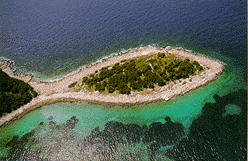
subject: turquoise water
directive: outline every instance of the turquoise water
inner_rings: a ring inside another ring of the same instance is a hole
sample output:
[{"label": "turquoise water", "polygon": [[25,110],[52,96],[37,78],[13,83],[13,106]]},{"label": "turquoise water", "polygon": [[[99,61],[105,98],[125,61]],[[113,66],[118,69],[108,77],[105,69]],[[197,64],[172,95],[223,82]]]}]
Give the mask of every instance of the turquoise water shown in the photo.
[{"label": "turquoise water", "polygon": [[[226,0],[173,1],[159,1],[142,0],[130,1],[112,0],[105,2],[99,0],[93,1],[45,0],[41,1],[15,0],[3,1],[0,18],[2,22],[0,56],[13,60],[19,73],[35,73],[38,79],[45,80],[63,76],[85,65],[116,52],[149,45],[154,45],[159,47],[174,46],[189,49],[196,53],[205,55],[219,60],[227,64],[224,73],[215,81],[206,86],[190,92],[183,96],[179,96],[168,101],[128,107],[90,104],[85,102],[60,102],[43,106],[29,113],[5,127],[0,127],[0,156],[6,156],[9,148],[5,148],[5,144],[16,134],[20,137],[34,129],[37,131],[27,145],[31,154],[36,149],[41,149],[45,153],[54,142],[50,143],[49,139],[53,140],[57,137],[63,141],[69,135],[75,135],[76,140],[68,140],[62,145],[61,156],[69,149],[76,151],[75,147],[84,147],[78,143],[96,127],[103,129],[105,124],[110,121],[119,121],[127,124],[134,123],[140,125],[149,125],[154,122],[165,122],[164,118],[169,115],[173,121],[182,123],[187,134],[192,121],[200,116],[202,108],[206,102],[214,102],[213,95],[223,96],[240,89],[246,89],[247,67],[247,34],[247,5],[245,1]],[[63,124],[74,115],[80,120],[69,134],[49,130],[47,126],[50,121],[49,116],[53,116],[53,120],[59,124]],[[135,146],[118,148],[120,156],[122,150],[126,152],[132,152],[142,156],[144,161],[148,159],[145,145],[139,144]],[[226,106],[227,114],[237,115],[240,111],[240,107],[231,104]],[[168,160],[161,150],[160,155],[163,160]],[[43,144],[32,141],[33,139],[42,140]],[[67,156],[79,156],[71,153]],[[44,154],[43,158],[50,158]],[[44,125],[38,124],[44,121]],[[165,149],[171,147],[161,147]]]},{"label": "turquoise water", "polygon": [[[114,106],[100,105],[84,102],[59,102],[46,105],[34,110],[7,126],[0,129],[0,138],[1,156],[5,156],[7,149],[4,148],[5,144],[16,134],[20,137],[38,127],[40,122],[44,122],[46,125],[50,122],[49,117],[53,115],[53,120],[58,124],[63,124],[73,116],[75,116],[79,119],[79,123],[75,126],[74,131],[76,136],[79,140],[89,135],[92,130],[98,126],[102,131],[106,123],[110,121],[119,121],[125,124],[137,124],[141,126],[150,124],[153,122],[160,122],[164,123],[164,118],[167,116],[171,117],[173,122],[180,122],[185,128],[185,133],[187,134],[192,121],[198,117],[201,113],[202,108],[206,102],[214,102],[213,95],[217,94],[221,96],[234,92],[241,88],[245,89],[246,85],[244,79],[240,73],[242,73],[242,68],[235,66],[229,62],[225,62],[229,64],[226,66],[225,71],[216,81],[212,82],[205,87],[201,87],[182,96],[176,97],[168,101],[157,102],[144,105],[126,106]],[[226,108],[228,114],[237,114],[239,110],[235,105],[228,105]],[[44,137],[40,134],[46,134],[49,130],[45,128],[35,135],[39,137]]]},{"label": "turquoise water", "polygon": [[232,115],[236,114],[240,114],[241,110],[241,108],[239,106],[231,104],[230,104],[228,105],[227,105],[225,109],[227,111],[222,115],[225,116],[229,114]]}]

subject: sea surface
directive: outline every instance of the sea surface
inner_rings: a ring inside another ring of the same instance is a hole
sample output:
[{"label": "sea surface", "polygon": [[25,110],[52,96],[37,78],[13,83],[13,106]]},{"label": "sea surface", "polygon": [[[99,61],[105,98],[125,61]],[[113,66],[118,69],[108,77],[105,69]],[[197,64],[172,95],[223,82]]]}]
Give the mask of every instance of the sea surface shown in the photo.
[{"label": "sea surface", "polygon": [[[247,8],[246,1],[228,0],[178,0],[174,1],[170,0],[128,0],[124,1],[118,0],[93,0],[89,1],[81,0],[2,0],[1,5],[0,19],[1,23],[1,38],[0,57],[14,61],[18,73],[23,74],[32,73],[40,80],[50,80],[63,77],[85,65],[89,64],[109,55],[133,48],[145,47],[150,45],[160,47],[173,46],[191,50],[197,54],[202,54],[221,61],[226,64],[223,74],[215,81],[205,86],[181,96],[176,97],[166,102],[165,101],[133,106],[114,106],[94,104],[85,102],[59,102],[45,105],[27,114],[8,125],[0,128],[0,157],[33,160],[59,160],[63,159],[72,160],[100,160],[100,158],[116,160],[246,160],[246,137],[247,75],[246,53],[247,49]],[[124,143],[115,138],[122,137],[119,131],[124,126],[129,128],[129,125],[136,128],[132,128],[124,134]],[[166,127],[171,127],[161,134],[152,132],[153,127]],[[132,133],[132,138],[142,136],[141,142],[127,140],[131,138],[128,134]],[[145,142],[145,137],[150,138],[150,142]],[[166,116],[170,117],[171,121],[165,120]],[[148,132],[145,126],[149,127]],[[57,125],[52,125],[54,121]]]}]

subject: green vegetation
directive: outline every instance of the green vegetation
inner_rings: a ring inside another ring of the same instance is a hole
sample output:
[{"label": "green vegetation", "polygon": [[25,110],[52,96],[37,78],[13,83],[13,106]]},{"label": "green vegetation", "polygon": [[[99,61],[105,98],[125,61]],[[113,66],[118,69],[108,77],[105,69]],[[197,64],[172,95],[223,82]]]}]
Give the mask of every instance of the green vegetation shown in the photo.
[{"label": "green vegetation", "polygon": [[9,113],[26,104],[33,98],[37,96],[37,92],[28,84],[20,80],[13,78],[10,77],[4,72],[0,69],[0,112],[0,116],[2,116],[7,113]]},{"label": "green vegetation", "polygon": [[111,66],[101,68],[99,71],[95,71],[95,73],[83,78],[82,85],[86,85],[90,88],[102,92],[107,90],[109,94],[117,91],[121,94],[130,94],[131,91],[141,91],[145,88],[149,88],[154,89],[155,85],[162,86],[166,85],[170,81],[174,81],[183,78],[188,78],[189,76],[194,74],[198,71],[203,71],[203,67],[196,61],[190,61],[187,57],[187,59],[180,58],[175,56],[171,54],[158,53],[153,55],[147,56],[143,56],[133,59],[122,61]]},{"label": "green vegetation", "polygon": [[74,86],[78,83],[76,82],[72,83],[67,87],[69,88],[76,87]]}]

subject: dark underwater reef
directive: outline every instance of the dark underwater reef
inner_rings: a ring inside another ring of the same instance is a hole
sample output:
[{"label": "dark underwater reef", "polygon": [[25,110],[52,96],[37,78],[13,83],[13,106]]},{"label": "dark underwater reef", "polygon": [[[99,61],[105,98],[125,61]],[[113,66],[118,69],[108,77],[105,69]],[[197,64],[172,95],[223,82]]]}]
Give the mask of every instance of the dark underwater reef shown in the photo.
[{"label": "dark underwater reef", "polygon": [[[180,123],[173,123],[169,117],[165,117],[166,122],[163,124],[159,122],[155,122],[149,125],[150,126],[145,125],[141,127],[136,124],[124,124],[120,122],[114,121],[108,122],[105,126],[104,130],[100,131],[98,127],[92,131],[90,135],[85,138],[86,146],[98,145],[97,150],[103,158],[101,159],[109,159],[110,157],[114,157],[116,148],[117,150],[117,145],[122,144],[135,144],[143,142],[147,147],[147,151],[151,159],[153,158],[157,150],[162,146],[172,145],[178,143],[181,138],[184,134],[184,126]],[[134,160],[139,160],[138,155],[137,158],[133,156],[129,156]]]},{"label": "dark underwater reef", "polygon": [[[231,93],[221,97],[217,95],[214,95],[215,103],[206,103],[202,110],[202,115],[195,120],[192,123],[188,137],[182,139],[173,149],[166,152],[166,155],[171,158],[177,160],[242,160],[247,161],[247,96],[246,90],[239,90],[239,91]],[[225,106],[229,104],[234,104],[238,105],[241,109],[240,114],[236,115],[227,115],[222,118],[222,114],[225,113]]]},{"label": "dark underwater reef", "polygon": [[[35,149],[29,147],[35,144],[42,144],[42,140],[37,139],[33,136],[37,133],[39,133],[39,129],[43,126],[44,126],[44,122],[40,122],[40,123],[37,128],[27,133],[20,138],[16,135],[6,144],[6,148],[10,148],[10,149],[8,153],[8,158],[0,158],[0,160],[38,160],[45,160],[38,157],[41,152],[40,148]],[[79,121],[74,115],[72,118],[66,121],[67,122],[56,126],[56,122],[52,121],[50,121],[47,128],[51,129],[49,131],[52,135],[52,133],[56,134],[56,132],[66,133],[71,131]],[[63,139],[63,137],[58,137],[59,139],[68,141],[70,138],[65,135]],[[53,118],[49,119],[50,120]]]},{"label": "dark underwater reef", "polygon": [[[170,117],[165,117],[165,123],[156,122],[152,123],[148,126],[146,125],[140,126],[136,124],[124,124],[121,122],[113,121],[106,123],[102,131],[98,126],[87,136],[81,141],[81,146],[85,149],[93,149],[94,153],[93,154],[98,156],[102,160],[108,160],[115,159],[116,153],[120,152],[119,150],[120,146],[135,145],[145,145],[147,154],[149,155],[149,160],[158,160],[163,154],[174,160],[247,160],[247,149],[246,145],[247,141],[246,130],[247,124],[246,111],[247,103],[246,99],[247,97],[246,90],[240,90],[221,97],[217,95],[214,95],[215,103],[206,103],[202,109],[202,113],[198,118],[193,121],[188,134],[186,137],[184,133],[184,128],[181,123],[173,122],[171,121]],[[33,137],[40,126],[45,126],[42,121],[37,128],[19,138],[16,136],[5,145],[10,148],[8,154],[8,159],[19,160],[31,159],[40,160],[45,160],[40,158],[41,149],[26,149],[27,145],[38,142]],[[72,118],[65,123],[58,125],[52,121],[46,126],[51,132],[56,134],[56,130],[64,133],[68,133],[73,130],[75,126],[79,121],[74,115]],[[225,112],[225,106],[229,104],[235,104],[241,108],[240,114],[222,116]],[[121,160],[141,160],[140,156],[134,152],[121,153]],[[74,137],[63,136],[61,139],[68,141]],[[162,150],[162,147],[168,146],[173,145],[175,146],[167,150]],[[2,160],[6,160],[7,158],[0,158]]]}]

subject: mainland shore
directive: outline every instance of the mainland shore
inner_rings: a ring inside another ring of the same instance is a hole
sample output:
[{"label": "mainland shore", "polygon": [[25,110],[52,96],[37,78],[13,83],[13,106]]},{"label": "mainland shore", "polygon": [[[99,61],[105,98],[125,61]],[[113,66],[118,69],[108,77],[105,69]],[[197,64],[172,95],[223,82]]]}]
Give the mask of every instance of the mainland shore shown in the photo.
[{"label": "mainland shore", "polygon": [[[23,106],[9,114],[0,118],[0,126],[5,124],[15,118],[24,114],[29,111],[33,109],[41,106],[45,104],[61,100],[67,101],[72,100],[76,100],[94,102],[114,104],[123,104],[128,105],[152,102],[162,100],[168,100],[178,95],[182,95],[190,91],[198,88],[202,86],[206,85],[210,82],[215,80],[223,71],[224,67],[224,63],[201,55],[194,55],[191,51],[185,50],[181,48],[173,48],[169,47],[163,48],[153,47],[149,46],[136,49],[131,49],[123,53],[117,54],[108,58],[103,59],[92,65],[87,67],[85,67],[72,74],[68,74],[68,75],[61,79],[47,82],[34,81],[30,75],[26,76],[18,76],[9,70],[5,63],[4,70],[9,75],[18,79],[21,79],[30,84],[38,93],[38,97],[34,98],[31,102]],[[100,93],[97,91],[88,91],[81,87],[82,78],[90,74],[95,73],[96,70],[99,70],[103,67],[114,65],[116,63],[126,59],[129,59],[145,55],[149,55],[160,52],[167,54],[173,54],[180,57],[184,58],[188,58],[196,61],[203,67],[204,71],[196,75],[190,77],[186,79],[181,79],[170,83],[162,87],[157,87],[153,90],[146,90],[142,92],[132,91],[130,95],[116,94],[118,93],[108,94]],[[73,88],[68,88],[68,85],[77,81],[77,86]],[[3,64],[1,67],[3,70]]]}]

